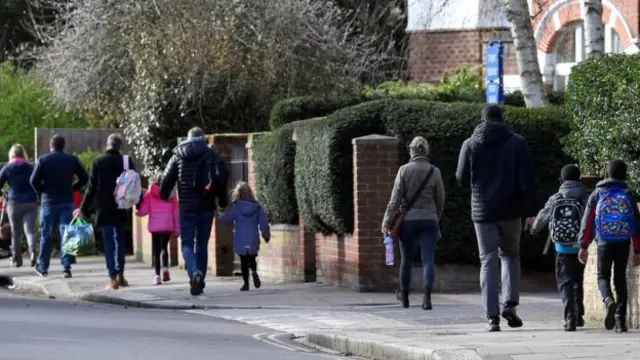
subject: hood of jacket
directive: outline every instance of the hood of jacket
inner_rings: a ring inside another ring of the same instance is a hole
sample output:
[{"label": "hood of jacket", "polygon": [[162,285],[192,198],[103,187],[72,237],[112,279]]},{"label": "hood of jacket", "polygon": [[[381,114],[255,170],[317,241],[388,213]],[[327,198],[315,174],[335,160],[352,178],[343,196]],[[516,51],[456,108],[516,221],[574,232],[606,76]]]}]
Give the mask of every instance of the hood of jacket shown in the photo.
[{"label": "hood of jacket", "polygon": [[257,202],[253,201],[239,200],[234,203],[235,210],[236,209],[241,215],[246,216],[250,216],[254,214],[258,211],[260,205]]},{"label": "hood of jacket", "polygon": [[193,138],[183,142],[174,149],[173,153],[181,159],[188,160],[199,158],[210,149],[206,143],[203,138]]},{"label": "hood of jacket", "polygon": [[627,189],[628,187],[626,182],[625,181],[610,179],[604,179],[597,183],[596,188],[608,189],[612,187],[617,187],[623,189]]},{"label": "hood of jacket", "polygon": [[582,199],[587,196],[587,192],[586,188],[582,182],[578,181],[566,181],[559,187],[559,193],[560,193],[569,197],[577,199]]},{"label": "hood of jacket", "polygon": [[505,125],[502,123],[484,121],[476,127],[471,137],[472,141],[478,144],[481,144],[489,146],[498,146],[504,143],[513,136],[513,132]]}]

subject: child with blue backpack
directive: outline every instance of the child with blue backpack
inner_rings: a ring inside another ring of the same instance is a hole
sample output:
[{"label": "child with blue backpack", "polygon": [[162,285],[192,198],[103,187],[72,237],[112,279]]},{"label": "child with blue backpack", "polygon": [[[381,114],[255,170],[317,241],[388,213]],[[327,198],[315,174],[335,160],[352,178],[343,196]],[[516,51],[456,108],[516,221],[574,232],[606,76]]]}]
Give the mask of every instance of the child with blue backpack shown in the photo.
[{"label": "child with blue backpack", "polygon": [[555,269],[558,288],[562,296],[564,307],[564,331],[576,331],[576,327],[584,327],[583,283],[585,266],[578,260],[578,253],[580,249],[579,237],[582,218],[589,196],[585,187],[580,180],[581,176],[580,169],[575,165],[567,165],[562,168],[560,180],[561,185],[558,191],[549,198],[544,207],[537,216],[531,230],[534,235],[542,231],[547,226],[549,230],[549,241],[553,242],[556,253]]},{"label": "child with blue backpack", "polygon": [[[613,160],[608,163],[606,168],[605,179],[598,183],[594,191],[589,198],[582,223],[580,237],[581,249],[579,253],[580,260],[584,265],[588,259],[588,248],[594,238],[597,242],[597,269],[598,287],[604,302],[606,313],[604,323],[606,329],[611,330],[615,327],[616,332],[622,333],[628,331],[626,324],[627,302],[628,298],[627,289],[626,272],[631,241],[634,249],[634,266],[640,265],[640,233],[637,225],[640,218],[636,198],[626,184],[627,172],[627,164],[621,160]],[[613,265],[613,280],[617,296],[614,298],[611,287],[611,271]]]}]

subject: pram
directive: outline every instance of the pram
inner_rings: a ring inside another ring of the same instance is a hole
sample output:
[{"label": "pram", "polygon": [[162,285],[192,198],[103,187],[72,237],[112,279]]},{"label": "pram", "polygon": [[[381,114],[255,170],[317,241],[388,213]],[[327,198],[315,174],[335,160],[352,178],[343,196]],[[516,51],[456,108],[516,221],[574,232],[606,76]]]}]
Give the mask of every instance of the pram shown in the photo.
[{"label": "pram", "polygon": [[0,200],[0,210],[1,208],[0,217],[0,259],[11,257],[11,228],[6,210],[7,196],[6,192],[2,190]]}]

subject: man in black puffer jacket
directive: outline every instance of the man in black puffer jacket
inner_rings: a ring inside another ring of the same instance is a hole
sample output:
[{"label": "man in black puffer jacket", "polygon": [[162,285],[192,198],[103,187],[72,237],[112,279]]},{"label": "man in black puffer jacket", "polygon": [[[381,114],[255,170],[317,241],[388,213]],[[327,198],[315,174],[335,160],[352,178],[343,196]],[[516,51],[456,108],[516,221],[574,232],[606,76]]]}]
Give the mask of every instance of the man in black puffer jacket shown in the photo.
[{"label": "man in black puffer jacket", "polygon": [[471,186],[471,210],[477,238],[481,263],[480,281],[484,305],[489,324],[489,331],[499,331],[500,311],[498,283],[500,260],[502,264],[503,307],[502,316],[507,320],[510,327],[520,327],[523,323],[514,310],[519,302],[519,289],[520,269],[519,246],[522,229],[522,216],[527,218],[526,224],[529,228],[533,223],[536,213],[533,197],[532,159],[526,140],[520,135],[512,132],[503,122],[501,110],[497,105],[488,105],[482,111],[482,123],[476,127],[471,137],[464,142],[460,152],[456,176],[460,186]]},{"label": "man in black puffer jacket", "polygon": [[180,227],[182,250],[190,281],[192,295],[200,295],[204,286],[204,281],[208,263],[208,243],[215,211],[217,198],[219,207],[226,207],[226,192],[228,171],[223,161],[216,152],[208,147],[202,129],[195,127],[188,132],[188,139],[176,147],[173,151],[173,155],[166,167],[161,186],[161,198],[165,200],[169,199],[176,184],[179,198],[180,216]]}]

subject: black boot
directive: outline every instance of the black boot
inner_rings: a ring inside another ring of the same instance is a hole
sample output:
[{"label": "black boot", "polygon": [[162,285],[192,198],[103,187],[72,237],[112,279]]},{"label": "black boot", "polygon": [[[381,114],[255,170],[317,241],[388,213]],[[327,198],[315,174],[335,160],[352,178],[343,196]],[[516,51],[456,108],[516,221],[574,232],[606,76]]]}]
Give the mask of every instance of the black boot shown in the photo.
[{"label": "black boot", "polygon": [[568,316],[565,321],[564,330],[568,332],[571,332],[576,331],[577,322],[575,317],[573,316]]},{"label": "black boot", "polygon": [[403,308],[408,308],[410,307],[409,298],[409,291],[407,290],[402,290],[401,293],[401,301]]},{"label": "black boot", "polygon": [[487,329],[490,332],[496,332],[500,331],[500,318],[498,317],[492,317],[490,318],[489,319],[489,323]]},{"label": "black boot", "polygon": [[616,308],[616,304],[614,300],[610,298],[609,298],[605,300],[605,305],[606,313],[604,321],[605,329],[608,330],[612,330],[614,327],[616,322],[615,315]]},{"label": "black boot", "polygon": [[423,298],[422,310],[432,310],[431,293],[431,291],[429,290],[425,290]]},{"label": "black boot", "polygon": [[624,333],[628,332],[628,329],[626,323],[626,317],[617,315],[615,317],[615,331],[618,333]]},{"label": "black boot", "polygon": [[577,327],[584,327],[585,325],[585,321],[583,316],[579,316],[577,319],[576,324]]}]

